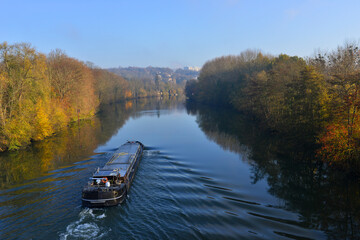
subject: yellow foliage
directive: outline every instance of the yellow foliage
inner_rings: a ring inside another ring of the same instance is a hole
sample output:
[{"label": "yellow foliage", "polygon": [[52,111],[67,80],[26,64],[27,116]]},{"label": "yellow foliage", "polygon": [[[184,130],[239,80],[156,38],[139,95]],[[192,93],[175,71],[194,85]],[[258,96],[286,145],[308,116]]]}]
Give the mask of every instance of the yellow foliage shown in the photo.
[{"label": "yellow foliage", "polygon": [[36,113],[34,121],[34,132],[33,139],[36,140],[41,140],[53,134],[53,129],[44,105],[43,101],[41,99],[36,105]]},{"label": "yellow foliage", "polygon": [[68,124],[69,120],[69,118],[67,115],[65,110],[64,109],[65,107],[57,100],[52,100],[51,105],[52,106],[51,113],[50,117],[52,125],[52,128],[56,131],[64,127]]},{"label": "yellow foliage", "polygon": [[12,119],[6,124],[4,129],[3,130],[3,134],[4,134],[7,141],[9,150],[15,150],[19,148],[24,145],[28,144],[30,141],[29,135],[30,135],[32,127],[31,125],[26,118],[25,119],[23,115],[18,115]]}]

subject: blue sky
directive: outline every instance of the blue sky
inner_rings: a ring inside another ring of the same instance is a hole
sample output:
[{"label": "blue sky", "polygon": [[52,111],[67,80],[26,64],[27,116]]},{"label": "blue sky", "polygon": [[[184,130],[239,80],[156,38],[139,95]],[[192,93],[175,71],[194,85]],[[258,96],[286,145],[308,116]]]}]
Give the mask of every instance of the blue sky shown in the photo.
[{"label": "blue sky", "polygon": [[144,67],[149,66],[170,67],[197,66],[201,67],[205,62],[213,58],[231,54],[235,55],[249,48],[260,49],[266,53],[276,54],[285,53],[290,55],[311,56],[316,49],[331,50],[347,41],[360,41],[360,1],[341,0],[304,0],[300,1],[292,0],[281,1],[271,0],[180,0],[85,0],[58,0],[35,1],[0,0],[1,15],[0,42],[6,41],[10,43],[25,42],[31,43],[40,52],[47,53],[53,49],[60,48],[70,56],[85,61],[90,61],[101,67],[136,66]]}]

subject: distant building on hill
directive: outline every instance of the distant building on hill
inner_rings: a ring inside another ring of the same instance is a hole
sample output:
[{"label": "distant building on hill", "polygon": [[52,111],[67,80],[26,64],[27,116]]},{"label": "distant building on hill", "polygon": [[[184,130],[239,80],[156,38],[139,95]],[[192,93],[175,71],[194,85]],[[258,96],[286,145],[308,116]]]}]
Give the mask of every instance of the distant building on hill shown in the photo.
[{"label": "distant building on hill", "polygon": [[202,69],[200,67],[196,67],[186,66],[188,67],[184,67],[184,70],[196,71],[200,71]]}]

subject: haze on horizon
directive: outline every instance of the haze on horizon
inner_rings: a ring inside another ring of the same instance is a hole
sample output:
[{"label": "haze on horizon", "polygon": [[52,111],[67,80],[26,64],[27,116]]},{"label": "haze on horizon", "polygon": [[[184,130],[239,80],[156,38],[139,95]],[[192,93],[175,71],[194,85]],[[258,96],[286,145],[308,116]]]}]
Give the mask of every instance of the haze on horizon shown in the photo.
[{"label": "haze on horizon", "polygon": [[277,54],[283,53],[305,57],[312,55],[316,49],[332,50],[347,40],[360,41],[360,29],[357,25],[360,21],[360,2],[355,0],[335,1],[316,0],[292,1],[197,0],[171,1],[160,0],[150,1],[111,0],[106,1],[47,1],[1,0],[2,13],[0,19],[3,24],[0,33],[0,42],[6,41],[10,44],[21,42],[31,43],[37,50],[46,53],[58,48],[63,50],[70,56],[83,61],[90,61],[102,68],[135,66],[142,67],[151,66],[168,67],[201,66],[210,59],[224,55],[237,54],[246,49],[261,49],[264,53]]}]

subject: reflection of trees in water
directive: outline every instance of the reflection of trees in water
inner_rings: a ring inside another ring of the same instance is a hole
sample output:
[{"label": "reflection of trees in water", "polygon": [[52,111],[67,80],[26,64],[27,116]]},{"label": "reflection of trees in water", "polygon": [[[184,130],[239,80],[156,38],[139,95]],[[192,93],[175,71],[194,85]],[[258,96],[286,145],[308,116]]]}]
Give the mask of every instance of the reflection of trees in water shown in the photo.
[{"label": "reflection of trees in water", "polygon": [[141,99],[113,104],[103,106],[101,110],[97,116],[90,120],[84,120],[79,122],[75,122],[70,126],[64,129],[56,135],[39,142],[35,142],[30,146],[25,149],[13,152],[0,153],[0,189],[12,187],[16,184],[19,184],[27,180],[34,179],[45,175],[50,171],[60,167],[70,165],[78,161],[85,159],[94,154],[94,151],[99,145],[104,144],[121,128],[130,117],[139,117],[138,113],[142,111],[158,109],[159,113],[163,109],[171,109],[184,108],[181,99],[171,98],[157,99],[153,98]]},{"label": "reflection of trees in water", "polygon": [[360,186],[359,181],[346,179],[337,172],[327,168],[321,163],[313,161],[314,146],[304,141],[307,137],[299,133],[293,138],[278,136],[263,131],[260,126],[238,113],[228,110],[197,106],[187,103],[187,110],[189,114],[196,115],[199,126],[209,139],[213,140],[223,148],[246,156],[246,160],[252,167],[252,181],[255,183],[265,177],[269,186],[269,193],[285,201],[284,207],[290,211],[295,211],[301,214],[300,219],[302,227],[324,230],[328,235],[328,239],[360,239]]},{"label": "reflection of trees in water", "polygon": [[97,144],[96,136],[97,132],[93,130],[99,126],[99,119],[95,118],[92,120],[79,121],[79,125],[76,123],[60,132],[57,135],[35,143],[25,149],[20,150],[13,152],[8,152],[0,154],[0,188],[6,188],[6,187],[45,175],[50,170],[56,169],[57,167],[67,165],[87,156],[96,148]]},{"label": "reflection of trees in water", "polygon": [[241,144],[237,136],[229,134],[227,131],[222,131],[219,129],[228,128],[230,131],[231,126],[227,126],[225,122],[220,119],[232,118],[235,122],[234,116],[230,116],[231,112],[229,111],[222,111],[217,114],[210,108],[203,106],[200,108],[188,101],[186,104],[188,114],[195,115],[197,116],[197,122],[202,130],[206,133],[206,137],[216,143],[225,150],[228,150],[237,153],[241,153],[245,159],[248,155],[248,149],[246,145]]},{"label": "reflection of trees in water", "polygon": [[206,133],[207,138],[215,142],[219,145],[225,150],[228,150],[233,152],[240,153],[243,155],[243,159],[247,159],[249,149],[244,145],[240,144],[239,140],[235,137],[229,135],[225,133],[221,133],[213,131],[210,131]]}]

